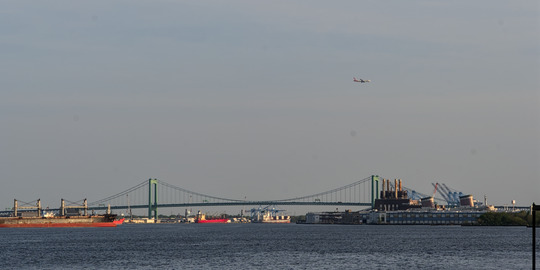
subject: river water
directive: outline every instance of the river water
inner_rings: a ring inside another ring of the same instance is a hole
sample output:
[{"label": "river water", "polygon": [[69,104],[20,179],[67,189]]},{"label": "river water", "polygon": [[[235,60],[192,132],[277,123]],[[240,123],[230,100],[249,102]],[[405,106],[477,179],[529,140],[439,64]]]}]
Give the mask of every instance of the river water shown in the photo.
[{"label": "river water", "polygon": [[0,269],[7,269],[531,269],[532,261],[531,228],[515,227],[408,226],[344,225],[251,224],[127,224],[114,228],[0,228]]}]

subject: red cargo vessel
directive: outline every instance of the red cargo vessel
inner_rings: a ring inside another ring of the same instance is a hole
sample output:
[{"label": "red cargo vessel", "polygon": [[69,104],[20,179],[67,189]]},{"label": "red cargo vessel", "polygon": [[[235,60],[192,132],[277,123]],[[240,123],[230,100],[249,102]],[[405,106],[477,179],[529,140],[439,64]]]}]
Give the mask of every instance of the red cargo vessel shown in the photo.
[{"label": "red cargo vessel", "polygon": [[199,223],[227,223],[230,221],[227,219],[205,219],[203,220],[197,220],[194,222]]},{"label": "red cargo vessel", "polygon": [[195,221],[197,223],[228,223],[229,221],[229,219],[223,218],[218,218],[206,219],[206,217],[205,215],[200,213],[200,210],[197,215],[197,217]]}]

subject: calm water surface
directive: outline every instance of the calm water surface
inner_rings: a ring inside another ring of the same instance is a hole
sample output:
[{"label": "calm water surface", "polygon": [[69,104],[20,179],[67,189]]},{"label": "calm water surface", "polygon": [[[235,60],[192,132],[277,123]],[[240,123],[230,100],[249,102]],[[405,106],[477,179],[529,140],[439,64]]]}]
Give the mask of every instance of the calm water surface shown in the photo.
[{"label": "calm water surface", "polygon": [[381,226],[269,224],[128,224],[113,228],[0,228],[0,269],[7,269],[532,269],[531,228],[519,227],[406,226]]}]

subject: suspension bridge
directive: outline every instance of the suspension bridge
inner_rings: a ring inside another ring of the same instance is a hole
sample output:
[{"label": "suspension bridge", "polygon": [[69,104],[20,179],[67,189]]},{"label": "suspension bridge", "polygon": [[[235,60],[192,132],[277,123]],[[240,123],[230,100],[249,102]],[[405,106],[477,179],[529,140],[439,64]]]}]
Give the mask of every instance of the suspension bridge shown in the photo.
[{"label": "suspension bridge", "polygon": [[[123,191],[96,201],[84,203],[86,209],[95,211],[111,209],[111,210],[132,209],[148,209],[148,217],[158,218],[158,209],[164,208],[193,207],[230,206],[290,205],[315,206],[355,206],[369,208],[373,208],[375,204],[375,200],[379,198],[379,181],[380,177],[377,175],[372,175],[347,185],[330,190],[314,194],[286,199],[263,200],[259,201],[255,200],[243,200],[218,197],[191,191],[157,179],[149,179]],[[409,193],[418,196],[428,197],[429,195],[416,192],[410,188],[404,187]],[[34,203],[22,203],[22,208],[35,206]],[[74,208],[82,203],[78,202],[69,202]],[[12,211],[0,211],[0,216],[13,212]],[[438,198],[435,199],[442,202],[445,200]],[[49,209],[49,211],[55,211],[60,209]]]},{"label": "suspension bridge", "polygon": [[[218,197],[188,190],[178,186],[156,179],[148,179],[130,188],[99,200],[87,203],[87,209],[96,211],[109,209],[113,210],[128,209],[148,209],[148,217],[158,218],[158,209],[166,208],[185,207],[237,206],[279,205],[330,206],[356,206],[369,208],[373,207],[375,200],[379,195],[379,176],[373,175],[346,185],[330,190],[314,194],[286,199],[259,200],[243,200]],[[20,206],[36,207],[34,202],[26,203],[19,201]],[[81,202],[67,202],[73,205],[80,205]],[[13,212],[12,211],[1,211],[0,215]],[[49,211],[54,211],[59,209],[49,209]]]},{"label": "suspension bridge", "polygon": [[[260,201],[231,199],[208,195],[192,191],[155,179],[150,179],[126,190],[105,198],[88,204],[89,210],[120,209],[138,209],[147,208],[149,217],[158,218],[158,208],[190,207],[231,206],[266,205],[311,205],[330,206],[334,205],[345,206],[355,206],[372,207],[378,195],[379,176],[373,175],[347,185],[315,194],[287,199],[264,200]],[[141,197],[145,197],[143,204],[141,201]]]}]

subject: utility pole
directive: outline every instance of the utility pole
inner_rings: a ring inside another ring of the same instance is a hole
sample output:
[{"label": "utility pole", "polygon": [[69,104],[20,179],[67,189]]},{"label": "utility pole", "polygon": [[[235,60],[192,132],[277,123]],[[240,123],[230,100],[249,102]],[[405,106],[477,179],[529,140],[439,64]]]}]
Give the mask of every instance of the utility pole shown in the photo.
[{"label": "utility pole", "polygon": [[535,270],[536,268],[536,211],[540,211],[540,205],[535,205],[535,203],[533,203],[531,207],[532,217],[532,269]]}]

